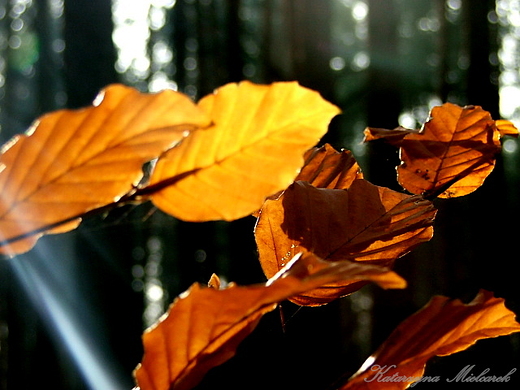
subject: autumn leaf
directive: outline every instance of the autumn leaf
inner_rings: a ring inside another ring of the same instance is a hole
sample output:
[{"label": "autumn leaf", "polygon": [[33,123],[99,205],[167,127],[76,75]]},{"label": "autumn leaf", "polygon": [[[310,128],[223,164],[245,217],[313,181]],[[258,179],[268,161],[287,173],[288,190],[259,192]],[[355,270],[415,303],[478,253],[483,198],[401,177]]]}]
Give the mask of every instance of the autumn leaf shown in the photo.
[{"label": "autumn leaf", "polygon": [[387,389],[397,390],[406,388],[415,381],[420,380],[424,373],[425,366],[428,360],[435,356],[447,356],[466,349],[478,340],[512,334],[520,331],[520,324],[516,322],[514,313],[506,308],[503,299],[494,297],[490,291],[481,290],[474,300],[468,304],[464,304],[459,300],[451,300],[445,297],[439,296],[434,297],[425,307],[401,323],[375,353],[370,357],[356,374],[340,390],[348,390],[361,389],[380,390]]},{"label": "autumn leaf", "polygon": [[383,139],[395,146],[400,146],[402,141],[407,135],[412,134],[420,134],[421,130],[410,129],[400,126],[392,130],[381,128],[375,128],[369,127],[364,130],[364,138],[363,142],[368,142],[380,139]]},{"label": "autumn leaf", "polygon": [[426,197],[436,197],[447,198],[467,195],[481,186],[494,167],[496,154],[501,150],[500,137],[504,135],[518,136],[518,131],[510,121],[494,121],[489,113],[478,106],[460,107],[449,102],[441,106],[432,108],[429,121],[425,123],[421,131],[408,131],[400,127],[396,132],[368,128],[365,132],[365,140],[383,138],[399,147],[401,163],[397,170],[399,183],[407,190],[414,194],[422,194]]},{"label": "autumn leaf", "polygon": [[[278,199],[265,201],[254,231],[262,269],[267,277],[271,277],[282,268],[297,252],[311,253],[327,261],[338,262],[348,260],[388,266],[392,266],[395,259],[402,256],[419,244],[430,239],[433,233],[432,223],[436,212],[432,204],[418,196],[410,196],[385,188],[376,186],[362,179],[355,179],[348,189],[315,188],[306,182],[299,181],[290,186]],[[293,302],[303,305],[313,305],[322,304],[348,294],[359,289],[364,284],[342,281],[332,285],[322,286],[320,291],[309,293],[305,297],[291,298]]]},{"label": "autumn leaf", "polygon": [[346,150],[339,152],[334,149],[329,143],[325,145],[311,149],[305,154],[305,163],[302,169],[294,181],[305,181],[314,186],[320,188],[343,189],[350,187],[354,180],[364,178],[361,169],[350,151]]},{"label": "autumn leaf", "polygon": [[1,253],[11,255],[29,250],[43,233],[56,233],[74,229],[78,224],[82,215],[89,211],[116,201],[132,190],[143,177],[142,166],[176,144],[192,130],[209,126],[211,120],[187,96],[173,91],[166,91],[155,94],[142,94],[131,88],[120,85],[111,85],[101,92],[91,107],[78,110],[61,110],[43,116],[35,122],[27,133],[16,137],[3,146],[0,159],[0,227]]},{"label": "autumn leaf", "polygon": [[[305,163],[295,181],[305,181],[316,187],[327,188],[348,188],[354,180],[364,178],[361,169],[350,151],[346,150],[339,152],[334,149],[330,144],[325,144],[320,147],[315,147],[309,150],[305,154]],[[281,196],[284,191],[281,191],[266,198],[274,201]],[[258,210],[253,215],[258,218],[260,214]]]},{"label": "autumn leaf", "polygon": [[510,121],[501,119],[502,120],[496,120],[495,123],[497,129],[502,137],[505,136],[509,136],[518,137],[519,135],[519,131],[514,124]]},{"label": "autumn leaf", "polygon": [[163,189],[152,195],[152,201],[158,208],[178,218],[189,221],[232,220],[247,216],[259,209],[266,197],[286,188],[294,179],[302,165],[304,152],[316,144],[325,133],[331,119],[340,112],[338,108],[324,100],[318,93],[300,86],[296,82],[276,83],[269,85],[256,85],[249,82],[225,85],[202,99],[198,104],[213,120],[214,126],[208,130],[191,135],[178,147],[169,151],[158,162],[150,184],[151,189]]},{"label": "autumn leaf", "polygon": [[[393,272],[382,267],[354,264],[325,262],[312,255],[304,256],[298,255],[279,273],[265,284],[246,286],[238,286],[232,283],[224,289],[204,287],[196,283],[174,301],[165,316],[155,325],[143,333],[144,355],[142,361],[133,373],[140,390],[187,390],[198,384],[209,369],[221,364],[234,356],[239,343],[252,332],[263,315],[275,309],[278,303],[294,295],[340,278],[351,278],[355,280],[370,280],[385,288],[404,288],[406,282]],[[217,287],[220,283],[213,277],[211,283]]]}]

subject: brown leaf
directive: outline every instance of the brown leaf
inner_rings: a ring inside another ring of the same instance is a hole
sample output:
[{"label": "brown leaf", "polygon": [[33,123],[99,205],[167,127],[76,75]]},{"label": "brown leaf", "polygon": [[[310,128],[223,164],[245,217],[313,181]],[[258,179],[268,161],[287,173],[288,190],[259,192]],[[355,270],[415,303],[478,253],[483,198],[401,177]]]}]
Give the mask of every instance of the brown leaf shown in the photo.
[{"label": "brown leaf", "polygon": [[199,106],[211,116],[215,125],[210,129],[193,134],[180,145],[160,159],[151,180],[151,187],[160,187],[169,182],[175,183],[152,195],[152,201],[157,207],[174,216],[187,221],[232,220],[249,215],[260,208],[265,198],[287,187],[294,179],[303,163],[304,152],[317,143],[327,130],[330,120],[339,113],[339,109],[321,98],[318,93],[300,86],[296,83],[275,83],[271,85],[257,85],[247,82],[228,84],[200,101]]},{"label": "brown leaf", "polygon": [[420,133],[420,130],[408,129],[400,126],[392,130],[381,128],[371,128],[369,127],[364,130],[364,134],[365,136],[363,142],[368,142],[380,139],[383,139],[395,146],[400,146],[401,142],[407,135]]},{"label": "brown leaf", "polygon": [[518,131],[511,122],[502,120],[494,121],[489,113],[478,106],[460,107],[449,102],[441,106],[432,108],[429,121],[425,123],[420,132],[399,128],[395,130],[369,129],[365,131],[366,139],[370,140],[382,138],[399,147],[401,163],[397,170],[399,183],[407,190],[414,194],[422,194],[426,197],[436,197],[447,198],[467,195],[481,186],[494,167],[496,154],[500,151],[500,137],[504,135],[518,135]]},{"label": "brown leaf", "polygon": [[[300,274],[312,273],[313,277],[315,278],[322,274],[326,277],[319,282],[301,289],[299,293],[295,290],[291,296],[286,299],[296,304],[304,306],[319,306],[330,302],[345,295],[342,286],[348,284],[350,289],[354,290],[354,286],[357,286],[356,290],[370,282],[376,283],[381,287],[385,289],[402,289],[406,287],[406,281],[386,267],[379,265],[346,260],[335,262],[326,261],[307,251],[302,257],[298,264],[301,269]],[[295,269],[291,269],[292,274],[296,276],[299,272]],[[277,275],[284,272],[283,268]],[[275,274],[272,279],[276,278]]]},{"label": "brown leaf", "polygon": [[[328,189],[316,188],[305,182],[298,181],[289,187],[279,199],[266,201],[261,211],[255,230],[255,237],[263,270],[267,277],[271,277],[282,268],[297,252],[310,252],[327,261],[368,261],[372,264],[391,266],[394,260],[408,252],[420,243],[429,240],[433,233],[432,223],[436,212],[432,204],[418,196],[411,196],[373,185],[364,180],[356,179],[348,189]],[[343,281],[334,286],[327,286],[330,301],[359,289],[360,283],[354,284],[350,281]],[[316,301],[299,299],[298,303],[312,305],[325,303],[327,299],[324,291],[316,291]]]},{"label": "brown leaf", "polygon": [[[330,144],[326,144],[320,147],[315,147],[309,150],[305,154],[305,163],[295,181],[306,181],[316,187],[337,189],[348,188],[354,180],[364,178],[361,169],[350,151],[344,150],[337,152]],[[281,191],[266,198],[274,201],[284,192]],[[258,210],[253,215],[257,217],[261,214]]]},{"label": "brown leaf", "polygon": [[323,146],[309,150],[305,155],[305,163],[295,181],[306,181],[315,187],[323,188],[340,189],[348,188],[354,180],[364,178],[361,169],[350,151],[345,150],[338,152],[328,143]]},{"label": "brown leaf", "polygon": [[276,307],[278,303],[294,295],[340,278],[351,278],[357,280],[372,280],[385,288],[403,288],[405,284],[404,280],[394,273],[381,267],[323,262],[313,255],[294,258],[287,267],[264,285],[238,286],[232,283],[225,289],[204,288],[198,284],[192,285],[188,291],[182,294],[173,302],[168,312],[158,323],[143,334],[144,356],[141,363],[133,373],[141,390],[166,390],[170,389],[183,390],[189,389],[199,383],[208,370],[224,362],[234,356],[238,344],[253,331],[262,316]]},{"label": "brown leaf", "polygon": [[35,122],[27,134],[15,137],[3,147],[0,163],[0,226],[1,253],[11,255],[29,250],[43,233],[68,231],[76,227],[84,213],[116,201],[129,192],[143,178],[142,166],[179,142],[191,130],[211,124],[208,117],[185,95],[172,91],[166,91],[156,94],[142,94],[131,88],[120,85],[111,85],[101,92],[92,107],[76,110],[61,110],[43,116]]},{"label": "brown leaf", "polygon": [[[413,381],[406,381],[405,377],[418,379],[423,376],[425,366],[428,360],[435,356],[447,356],[466,349],[478,340],[506,335],[520,331],[520,326],[515,319],[515,314],[506,308],[503,299],[494,297],[490,291],[481,290],[475,299],[467,305],[459,301],[440,296],[435,297],[422,309],[401,323],[381,346],[365,363],[359,371],[341,390],[368,389],[372,390],[393,389],[406,389]],[[393,376],[400,379],[388,380]]]}]

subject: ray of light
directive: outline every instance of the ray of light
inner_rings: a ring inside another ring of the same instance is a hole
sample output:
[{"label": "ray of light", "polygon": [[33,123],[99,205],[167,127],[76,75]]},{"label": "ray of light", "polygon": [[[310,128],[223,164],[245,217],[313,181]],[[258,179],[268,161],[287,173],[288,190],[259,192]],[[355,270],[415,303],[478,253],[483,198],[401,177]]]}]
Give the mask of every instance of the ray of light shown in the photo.
[{"label": "ray of light", "polygon": [[[63,347],[78,370],[89,388],[93,390],[111,390],[128,389],[128,379],[123,379],[123,375],[107,355],[95,334],[92,334],[92,326],[89,330],[89,322],[81,319],[77,312],[81,312],[82,303],[80,299],[67,299],[69,292],[64,296],[62,289],[55,285],[58,279],[63,285],[63,278],[67,276],[64,271],[55,265],[52,269],[48,263],[43,271],[34,265],[33,259],[27,259],[13,258],[11,264],[13,269],[52,338],[55,343]],[[69,283],[71,279],[69,275]]]}]

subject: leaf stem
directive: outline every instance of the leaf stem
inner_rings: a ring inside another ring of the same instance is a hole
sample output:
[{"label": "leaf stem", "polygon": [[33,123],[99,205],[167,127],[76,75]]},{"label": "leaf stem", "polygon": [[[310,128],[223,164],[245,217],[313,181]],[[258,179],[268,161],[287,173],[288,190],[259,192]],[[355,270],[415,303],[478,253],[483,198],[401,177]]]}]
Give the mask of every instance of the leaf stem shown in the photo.
[{"label": "leaf stem", "polygon": [[128,204],[142,204],[149,200],[151,196],[168,187],[199,171],[200,167],[174,176],[148,186],[138,187],[133,189],[116,201],[100,206],[79,214],[71,216],[62,220],[47,224],[22,234],[0,241],[0,248],[7,246],[15,242],[43,233],[79,219],[84,219],[105,213]]}]

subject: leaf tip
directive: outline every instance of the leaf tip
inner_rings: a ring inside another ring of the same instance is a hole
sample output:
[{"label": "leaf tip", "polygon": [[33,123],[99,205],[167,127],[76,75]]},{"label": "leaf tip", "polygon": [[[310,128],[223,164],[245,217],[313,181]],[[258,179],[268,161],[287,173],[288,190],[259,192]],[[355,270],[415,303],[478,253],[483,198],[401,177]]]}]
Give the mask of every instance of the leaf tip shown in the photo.
[{"label": "leaf tip", "polygon": [[209,281],[208,282],[208,287],[213,288],[219,290],[221,287],[221,282],[219,276],[214,273],[211,276]]}]

